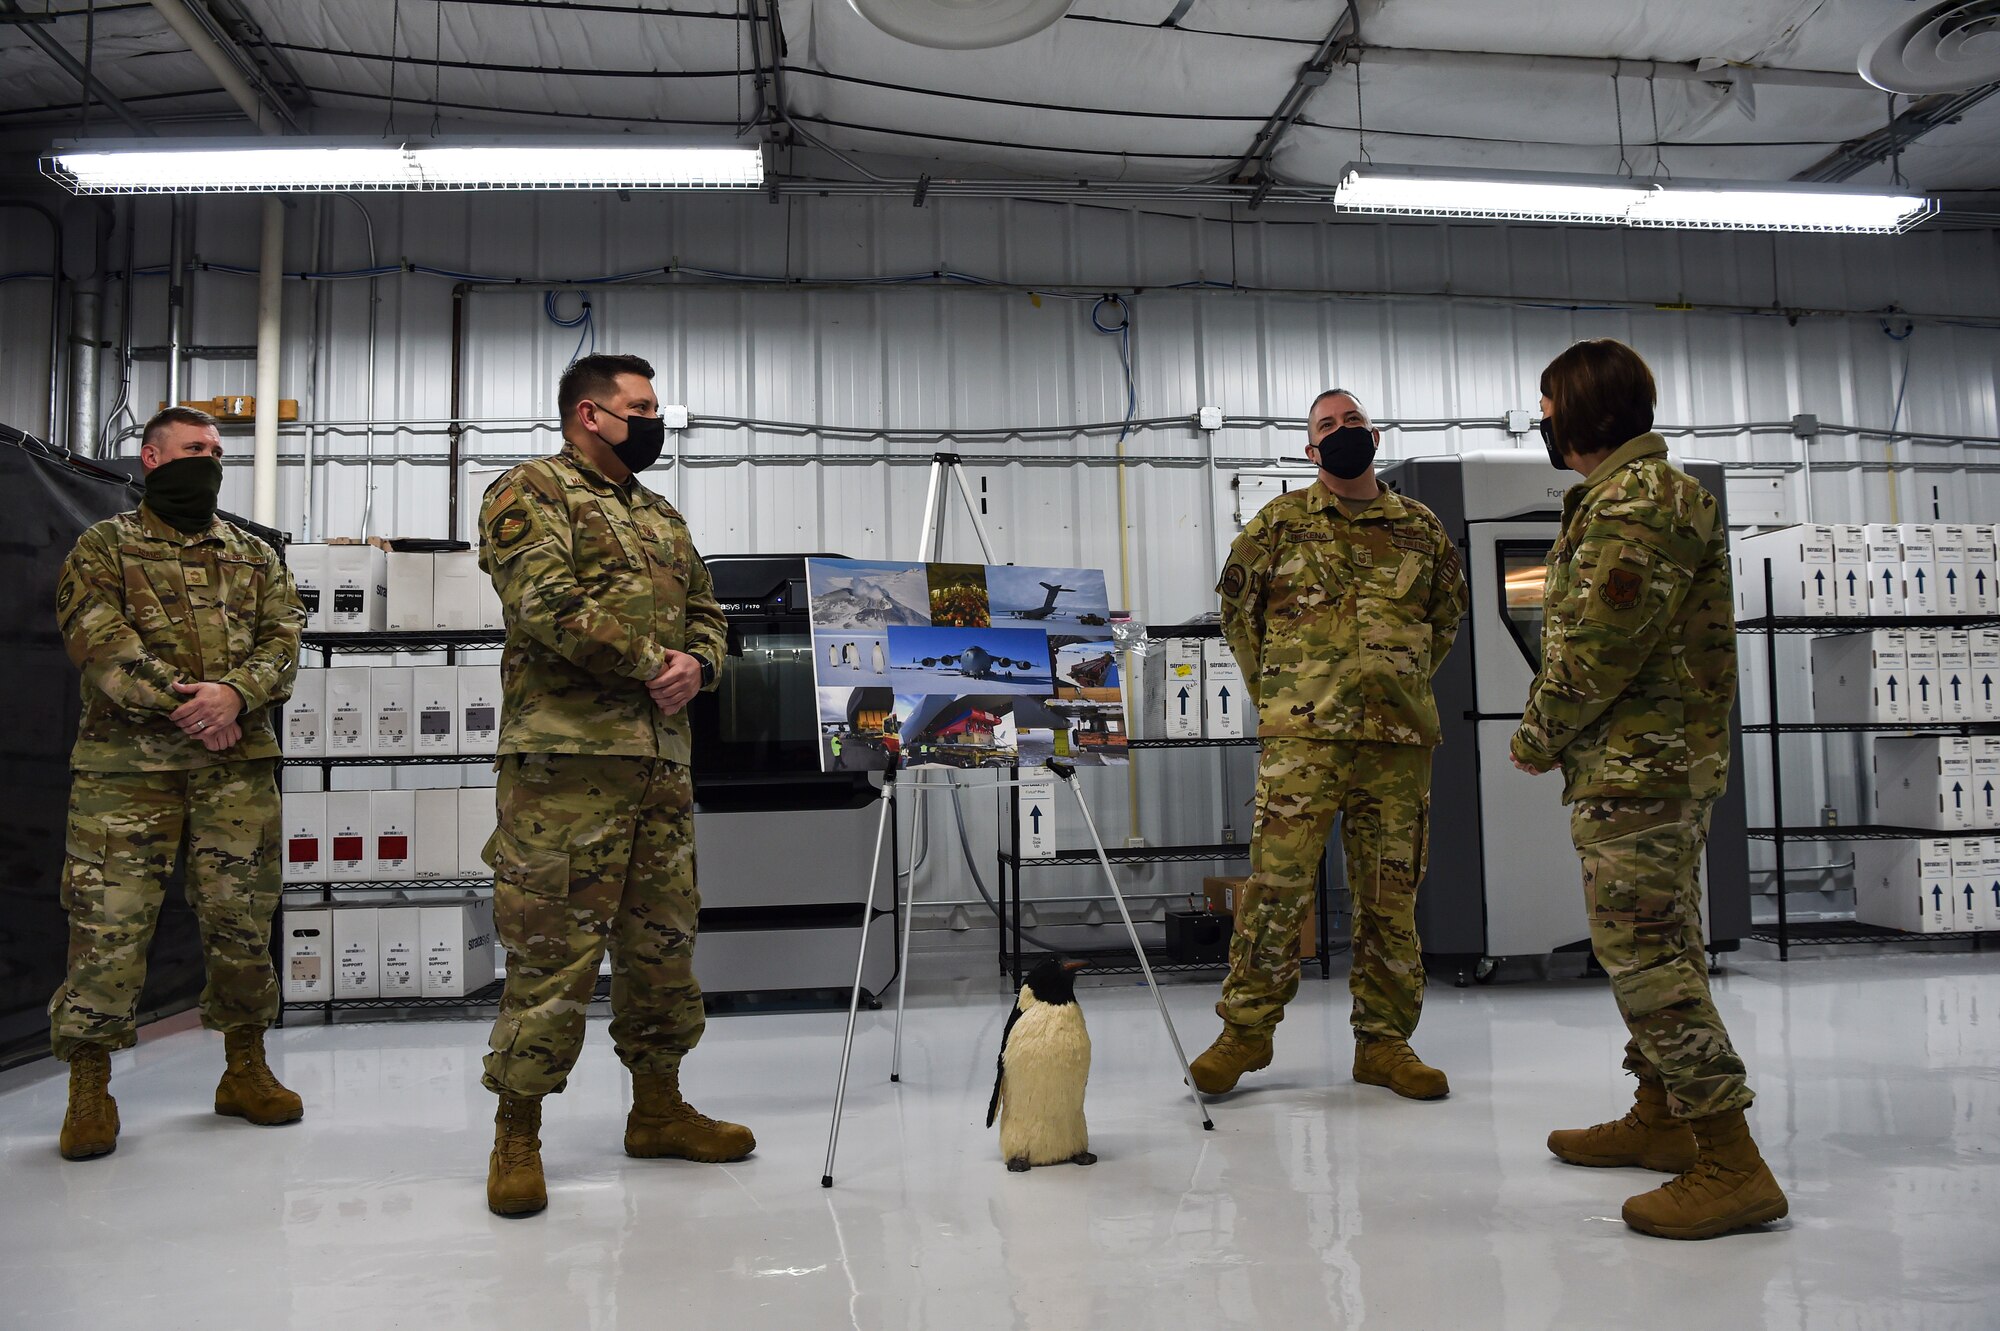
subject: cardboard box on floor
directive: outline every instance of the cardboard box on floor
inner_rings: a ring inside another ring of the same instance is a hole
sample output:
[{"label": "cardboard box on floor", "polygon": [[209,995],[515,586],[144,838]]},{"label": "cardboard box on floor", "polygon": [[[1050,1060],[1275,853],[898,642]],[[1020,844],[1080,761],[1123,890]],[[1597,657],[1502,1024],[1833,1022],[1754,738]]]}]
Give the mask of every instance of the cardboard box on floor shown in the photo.
[{"label": "cardboard box on floor", "polygon": [[[1211,877],[1203,878],[1203,897],[1207,909],[1234,919],[1237,904],[1248,881],[1247,876],[1229,877]],[[1309,901],[1300,934],[1299,955],[1302,959],[1316,956],[1318,949],[1316,903]]]}]

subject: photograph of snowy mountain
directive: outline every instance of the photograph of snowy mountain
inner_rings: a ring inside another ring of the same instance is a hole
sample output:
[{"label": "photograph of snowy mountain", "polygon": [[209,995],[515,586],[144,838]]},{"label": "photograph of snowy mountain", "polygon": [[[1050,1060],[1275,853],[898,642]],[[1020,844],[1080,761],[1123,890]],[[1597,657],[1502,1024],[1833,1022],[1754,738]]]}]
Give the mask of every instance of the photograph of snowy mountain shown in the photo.
[{"label": "photograph of snowy mountain", "polygon": [[885,561],[807,559],[807,584],[814,628],[878,632],[889,625],[924,626],[931,624],[930,595],[925,564]]}]

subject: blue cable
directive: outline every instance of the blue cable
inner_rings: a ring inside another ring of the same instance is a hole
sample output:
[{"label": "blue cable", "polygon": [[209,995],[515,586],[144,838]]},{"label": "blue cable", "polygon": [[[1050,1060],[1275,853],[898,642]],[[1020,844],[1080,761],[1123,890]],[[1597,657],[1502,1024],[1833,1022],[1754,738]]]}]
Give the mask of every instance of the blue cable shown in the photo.
[{"label": "blue cable", "polygon": [[[1091,323],[1096,332],[1107,335],[1116,335],[1119,340],[1119,356],[1127,390],[1127,406],[1119,439],[1121,443],[1128,437],[1133,419],[1136,414],[1136,390],[1130,354],[1130,342],[1131,312],[1124,299],[1114,294],[1108,294],[1097,299],[1090,312]],[[1108,326],[1098,317],[1106,305],[1115,305],[1121,313],[1121,323]]]},{"label": "blue cable", "polygon": [[584,353],[585,342],[587,338],[591,354],[595,354],[595,331],[592,302],[586,298],[582,300],[579,314],[569,319],[561,318],[557,308],[557,291],[549,291],[545,293],[544,304],[545,315],[555,325],[562,328],[581,328],[577,343],[566,366],[574,364]]}]

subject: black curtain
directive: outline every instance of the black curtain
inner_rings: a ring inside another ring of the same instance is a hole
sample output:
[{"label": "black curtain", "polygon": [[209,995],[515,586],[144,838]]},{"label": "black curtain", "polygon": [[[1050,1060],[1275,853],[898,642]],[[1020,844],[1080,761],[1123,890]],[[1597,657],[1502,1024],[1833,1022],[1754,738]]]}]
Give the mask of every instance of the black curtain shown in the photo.
[{"label": "black curtain", "polygon": [[[59,568],[80,534],[95,522],[135,506],[141,492],[124,477],[55,455],[0,428],[0,692],[9,713],[0,730],[0,1068],[48,1054],[47,1004],[66,973],[67,928],[58,898],[70,780],[68,759],[79,715],[79,680],[62,646],[53,610]],[[184,900],[178,867],[170,883],[151,951],[140,1007],[141,1021],[187,1009],[196,1002],[203,982],[202,952],[196,922]]]}]

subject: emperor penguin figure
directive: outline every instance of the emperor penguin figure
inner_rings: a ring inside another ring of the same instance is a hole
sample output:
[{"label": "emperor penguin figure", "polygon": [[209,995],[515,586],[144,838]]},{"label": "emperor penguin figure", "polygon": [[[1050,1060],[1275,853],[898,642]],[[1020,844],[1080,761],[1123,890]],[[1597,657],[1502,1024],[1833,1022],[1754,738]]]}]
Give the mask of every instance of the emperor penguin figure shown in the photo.
[{"label": "emperor penguin figure", "polygon": [[1088,963],[1049,957],[1030,972],[1004,1030],[995,1085],[985,1122],[989,1128],[999,1116],[1001,1152],[1010,1171],[1023,1172],[1035,1166],[1064,1163],[1092,1165],[1098,1157],[1089,1152],[1084,1104],[1091,1052],[1089,1037],[1074,991],[1074,973]]}]

